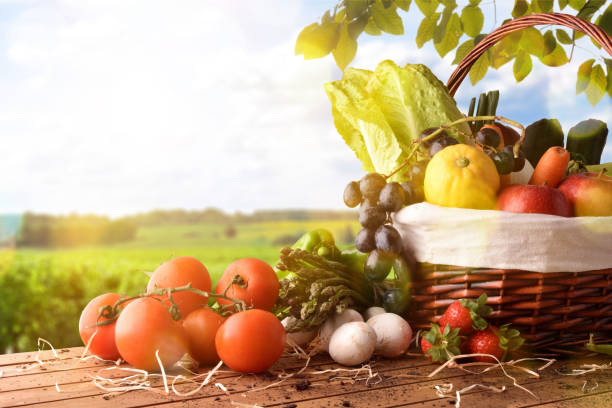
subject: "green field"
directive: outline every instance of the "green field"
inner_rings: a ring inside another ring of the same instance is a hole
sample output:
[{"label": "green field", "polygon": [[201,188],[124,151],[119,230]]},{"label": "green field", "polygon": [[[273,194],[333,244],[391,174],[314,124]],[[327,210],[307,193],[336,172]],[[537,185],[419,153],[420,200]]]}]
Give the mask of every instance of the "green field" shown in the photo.
[{"label": "green field", "polygon": [[287,221],[263,223],[247,223],[235,225],[235,237],[229,238],[226,233],[227,225],[219,224],[172,225],[139,228],[136,240],[112,246],[56,250],[44,249],[10,249],[0,250],[0,346],[0,352],[30,350],[35,348],[38,337],[45,338],[57,347],[64,347],[80,345],[78,333],[78,318],[82,309],[89,299],[106,292],[116,292],[134,295],[140,293],[146,285],[148,278],[145,272],[154,270],[160,264],[173,257],[187,255],[200,259],[207,266],[214,283],[230,262],[243,257],[257,257],[273,265],[277,259],[280,248],[293,242],[304,232],[317,228],[326,228],[333,232],[339,241],[350,242],[351,236],[358,231],[358,223],[345,221]]}]

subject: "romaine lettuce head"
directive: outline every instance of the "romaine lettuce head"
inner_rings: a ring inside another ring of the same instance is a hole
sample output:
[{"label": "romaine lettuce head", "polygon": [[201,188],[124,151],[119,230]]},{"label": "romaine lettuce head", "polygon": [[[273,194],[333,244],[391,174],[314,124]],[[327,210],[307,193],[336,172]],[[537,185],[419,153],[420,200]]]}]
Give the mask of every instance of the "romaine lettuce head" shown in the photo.
[{"label": "romaine lettuce head", "polygon": [[[402,68],[388,60],[380,63],[374,72],[350,68],[346,70],[341,80],[325,84],[325,89],[332,105],[332,112],[336,128],[361,162],[365,171],[374,171],[384,174],[389,174],[403,163],[411,148],[412,142],[418,140],[418,136],[424,129],[448,124],[462,117],[453,98],[449,95],[446,87],[426,66],[419,64],[408,64]],[[456,128],[461,132],[471,134],[468,124],[463,124]],[[460,132],[451,132],[459,141],[463,139]],[[402,177],[397,175],[396,180]]]}]

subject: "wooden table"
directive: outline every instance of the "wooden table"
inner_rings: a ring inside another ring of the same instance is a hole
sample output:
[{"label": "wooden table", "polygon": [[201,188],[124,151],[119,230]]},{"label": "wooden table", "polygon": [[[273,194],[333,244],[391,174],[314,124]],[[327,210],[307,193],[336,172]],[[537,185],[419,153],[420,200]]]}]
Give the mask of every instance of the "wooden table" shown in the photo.
[{"label": "wooden table", "polygon": [[[461,407],[612,407],[612,368],[575,376],[562,375],[585,364],[610,364],[612,357],[600,356],[558,361],[540,372],[540,379],[510,367],[507,372],[517,378],[518,382],[535,394],[536,398],[514,386],[509,378],[503,376],[499,367],[483,375],[469,374],[457,368],[447,368],[431,379],[426,376],[438,367],[422,357],[408,356],[392,360],[383,359],[371,362],[372,374],[377,374],[367,380],[368,374],[365,369],[358,373],[325,371],[341,368],[324,356],[314,356],[302,374],[288,378],[279,384],[278,372],[294,374],[304,367],[305,361],[290,355],[284,356],[272,369],[273,373],[258,375],[240,375],[222,368],[214,375],[211,383],[187,398],[165,393],[163,381],[158,377],[150,379],[153,390],[141,390],[110,394],[94,385],[91,376],[100,375],[109,378],[117,378],[132,374],[115,369],[107,370],[114,365],[90,359],[84,361],[78,360],[83,348],[57,350],[57,359],[50,351],[0,355],[0,407],[19,407],[23,406],[68,408],[125,407],[161,406],[170,408],[239,406],[243,407],[272,406],[289,408],[316,407],[389,407],[406,406],[429,407],[454,407],[455,399],[440,399],[433,387],[437,385],[452,384],[455,390],[477,383],[492,386],[506,386],[505,392],[495,392],[478,387],[461,395]],[[194,383],[184,383],[177,386],[179,390],[187,391],[195,388]],[[206,374],[209,368],[197,370]],[[37,358],[44,361],[42,365],[36,362]]]}]

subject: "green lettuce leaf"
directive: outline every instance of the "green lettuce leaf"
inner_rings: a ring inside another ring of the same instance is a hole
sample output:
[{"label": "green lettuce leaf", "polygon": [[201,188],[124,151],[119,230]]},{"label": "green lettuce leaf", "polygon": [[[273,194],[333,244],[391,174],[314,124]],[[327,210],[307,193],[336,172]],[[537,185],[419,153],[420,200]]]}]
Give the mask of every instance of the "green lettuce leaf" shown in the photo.
[{"label": "green lettuce leaf", "polygon": [[[418,64],[409,64],[402,68],[388,60],[380,63],[374,72],[350,68],[346,70],[342,79],[324,85],[332,106],[332,112],[336,128],[361,162],[365,171],[375,171],[385,174],[390,173],[402,164],[411,149],[411,145],[424,129],[448,124],[462,117],[453,98],[449,94],[443,83],[437,79],[426,66]],[[463,124],[458,128],[461,132],[470,133],[469,125]],[[451,133],[461,141],[462,137],[459,132]],[[400,175],[394,179],[401,179]]]}]

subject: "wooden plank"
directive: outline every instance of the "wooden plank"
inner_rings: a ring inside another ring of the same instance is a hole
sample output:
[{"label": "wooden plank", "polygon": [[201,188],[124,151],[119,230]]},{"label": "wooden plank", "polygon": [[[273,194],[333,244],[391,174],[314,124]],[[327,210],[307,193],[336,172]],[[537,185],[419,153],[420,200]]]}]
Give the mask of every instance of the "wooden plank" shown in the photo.
[{"label": "wooden plank", "polygon": [[[119,395],[107,400],[102,398],[104,392],[96,388],[90,383],[82,383],[74,386],[70,385],[60,387],[62,393],[57,393],[54,387],[25,390],[9,393],[3,397],[0,393],[0,406],[4,407],[23,406],[37,404],[36,407],[82,407],[87,406],[88,408],[117,406],[126,407],[170,403],[174,401],[185,401],[189,398],[156,394],[150,391],[135,391]],[[244,393],[255,387],[262,387],[276,382],[277,378],[268,378],[264,376],[240,375],[233,373],[221,381],[226,387],[230,388],[232,393]],[[424,366],[427,373],[432,371],[436,367],[424,359],[401,359],[384,361],[384,370],[399,370],[400,372]],[[210,385],[196,395],[212,403],[216,397],[222,398],[226,395],[218,388]],[[277,389],[291,387],[303,379],[294,379],[273,387]],[[315,368],[322,370],[339,368],[337,364],[331,363],[327,357],[327,363]],[[316,377],[318,382],[325,383],[328,378],[337,374],[330,373]],[[163,388],[162,379],[157,379],[152,383],[160,392]],[[194,385],[190,384],[176,387],[185,391],[193,389]],[[292,369],[298,371],[298,367]],[[276,391],[279,395],[282,391]],[[222,377],[218,376],[215,381]]]},{"label": "wooden plank", "polygon": [[537,408],[604,408],[612,407],[612,392],[609,392],[594,394],[572,398],[561,401],[557,401],[541,405],[537,405]]},{"label": "wooden plank", "polygon": [[[10,354],[0,354],[0,367],[11,365],[16,365],[32,363],[36,362],[37,357],[42,360],[54,360],[56,357],[51,350],[45,350],[41,351],[33,351]],[[76,347],[74,348],[65,348],[56,350],[59,358],[69,358],[80,357],[85,347]]]},{"label": "wooden plank", "polygon": [[[56,361],[38,370],[32,370],[19,375],[0,377],[0,393],[8,391],[14,391],[49,386],[61,385],[82,382],[89,382],[91,379],[90,375],[95,375],[99,374],[109,378],[118,378],[130,375],[128,372],[119,370],[112,370],[113,366],[109,364],[89,364],[76,360],[67,361]],[[304,361],[299,360],[294,357],[288,357],[280,360],[274,367],[277,371],[282,369],[289,370],[298,369],[304,366]],[[309,365],[314,366],[329,363],[330,361],[328,357],[322,355],[314,357]],[[200,369],[194,369],[198,372],[207,372],[210,367],[204,367]],[[130,366],[125,363],[115,367],[129,368]],[[185,372],[180,370],[175,370],[177,374]]]}]

